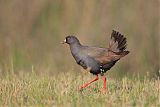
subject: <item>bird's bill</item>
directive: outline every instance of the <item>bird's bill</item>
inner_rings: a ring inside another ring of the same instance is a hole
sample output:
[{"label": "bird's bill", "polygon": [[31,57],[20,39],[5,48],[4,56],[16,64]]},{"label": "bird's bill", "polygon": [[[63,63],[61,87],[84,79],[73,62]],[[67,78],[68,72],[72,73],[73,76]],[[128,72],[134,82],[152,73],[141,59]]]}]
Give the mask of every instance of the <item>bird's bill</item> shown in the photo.
[{"label": "bird's bill", "polygon": [[66,39],[62,41],[61,44],[62,44],[66,43]]}]

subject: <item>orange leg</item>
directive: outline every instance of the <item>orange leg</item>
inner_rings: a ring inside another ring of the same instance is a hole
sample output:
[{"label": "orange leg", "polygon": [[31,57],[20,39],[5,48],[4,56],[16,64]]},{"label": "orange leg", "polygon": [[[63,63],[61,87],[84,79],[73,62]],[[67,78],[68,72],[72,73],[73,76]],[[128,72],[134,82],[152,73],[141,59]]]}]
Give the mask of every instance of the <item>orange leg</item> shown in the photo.
[{"label": "orange leg", "polygon": [[107,77],[103,76],[104,86],[104,93],[106,93],[106,82],[107,84],[106,78]]},{"label": "orange leg", "polygon": [[98,74],[97,74],[95,79],[85,84],[78,89],[80,90],[86,87],[92,83],[98,80],[99,78],[98,79]]}]

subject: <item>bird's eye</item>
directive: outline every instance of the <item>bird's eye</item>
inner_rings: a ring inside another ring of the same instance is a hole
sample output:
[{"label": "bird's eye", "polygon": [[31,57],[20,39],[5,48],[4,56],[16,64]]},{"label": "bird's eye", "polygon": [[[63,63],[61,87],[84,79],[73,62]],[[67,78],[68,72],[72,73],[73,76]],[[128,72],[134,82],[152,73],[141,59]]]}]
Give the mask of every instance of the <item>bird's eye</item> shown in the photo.
[{"label": "bird's eye", "polygon": [[68,38],[67,36],[67,40],[70,40],[71,39],[70,35]]}]

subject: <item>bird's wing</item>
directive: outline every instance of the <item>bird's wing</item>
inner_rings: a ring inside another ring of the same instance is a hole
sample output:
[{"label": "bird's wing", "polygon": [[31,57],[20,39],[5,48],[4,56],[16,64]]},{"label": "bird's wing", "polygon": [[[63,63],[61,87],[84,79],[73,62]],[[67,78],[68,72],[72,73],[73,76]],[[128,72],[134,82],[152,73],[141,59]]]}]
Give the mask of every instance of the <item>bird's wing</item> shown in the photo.
[{"label": "bird's wing", "polygon": [[122,56],[120,55],[119,54],[109,50],[106,48],[92,47],[87,46],[83,48],[81,52],[84,54],[86,54],[91,57],[99,61],[100,63],[105,64],[111,61],[119,60],[118,59]]}]

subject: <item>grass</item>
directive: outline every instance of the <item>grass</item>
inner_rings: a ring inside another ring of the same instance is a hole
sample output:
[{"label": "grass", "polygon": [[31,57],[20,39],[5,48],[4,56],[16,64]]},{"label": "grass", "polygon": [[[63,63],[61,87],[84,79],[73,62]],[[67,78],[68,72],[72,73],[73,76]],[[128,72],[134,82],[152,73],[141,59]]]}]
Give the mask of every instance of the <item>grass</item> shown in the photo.
[{"label": "grass", "polygon": [[150,80],[146,78],[142,80],[138,79],[139,78],[131,79],[125,77],[121,79],[107,79],[107,93],[103,94],[103,82],[101,79],[97,82],[94,83],[87,88],[82,91],[77,91],[77,88],[89,80],[94,78],[94,76],[87,74],[81,73],[81,75],[72,73],[73,72],[69,72],[63,73],[63,72],[56,75],[51,76],[47,74],[39,75],[34,73],[28,74],[23,74],[18,76],[16,75],[9,75],[1,78],[0,83],[0,106],[10,106],[14,107],[21,106],[34,106],[41,107],[45,106],[66,107],[160,107],[160,79],[154,80]]}]

